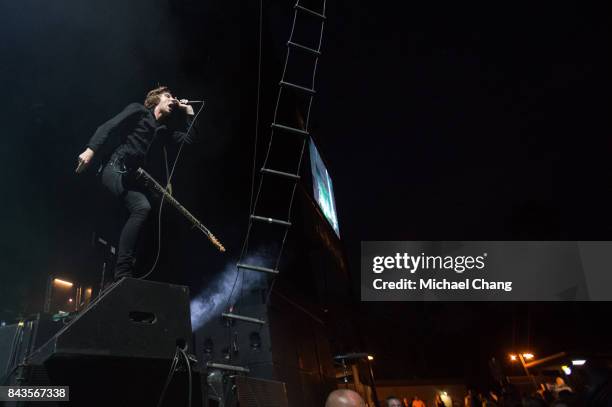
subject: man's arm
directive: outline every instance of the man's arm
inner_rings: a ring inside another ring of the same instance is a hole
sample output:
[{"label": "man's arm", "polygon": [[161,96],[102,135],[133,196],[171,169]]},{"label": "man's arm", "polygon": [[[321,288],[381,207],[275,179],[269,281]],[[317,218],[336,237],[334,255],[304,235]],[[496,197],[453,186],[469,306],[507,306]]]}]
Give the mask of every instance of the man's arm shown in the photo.
[{"label": "man's arm", "polygon": [[179,101],[178,107],[184,111],[186,117],[182,128],[173,131],[170,135],[173,141],[177,143],[184,142],[188,144],[192,143],[194,139],[194,126],[192,126],[194,117],[194,111],[191,105],[186,104],[187,101],[183,99]]},{"label": "man's arm", "polygon": [[130,117],[143,111],[143,106],[137,103],[132,103],[126,107],[123,111],[100,126],[99,126],[94,134],[89,141],[86,146],[95,152],[105,143],[111,133],[119,127],[122,122]]},{"label": "man's arm", "polygon": [[137,103],[132,103],[126,107],[123,111],[97,128],[96,132],[94,134],[90,139],[86,146],[86,150],[78,156],[78,165],[75,172],[80,173],[84,171],[90,164],[93,158],[95,152],[101,148],[107,140],[110,134],[114,131],[127,119],[141,112],[142,112],[143,106]]}]

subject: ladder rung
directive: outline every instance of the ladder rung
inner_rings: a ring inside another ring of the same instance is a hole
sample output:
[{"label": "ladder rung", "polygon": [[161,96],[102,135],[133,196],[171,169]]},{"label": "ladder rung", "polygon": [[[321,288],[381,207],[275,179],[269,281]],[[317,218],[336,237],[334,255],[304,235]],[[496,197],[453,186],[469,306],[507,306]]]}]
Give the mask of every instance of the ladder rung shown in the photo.
[{"label": "ladder rung", "polygon": [[290,41],[288,41],[286,45],[294,48],[303,50],[307,52],[309,52],[317,56],[321,56],[321,52],[315,49]]},{"label": "ladder rung", "polygon": [[251,369],[244,367],[224,364],[211,362],[207,362],[207,364],[206,364],[208,368],[212,368],[224,370],[240,372],[245,373],[249,373]]},{"label": "ladder rung", "polygon": [[254,271],[264,272],[272,274],[278,274],[280,270],[257,266],[249,265],[241,263],[238,263],[237,266],[239,268],[246,269]]},{"label": "ladder rung", "polygon": [[283,81],[280,81],[278,85],[293,89],[297,91],[303,92],[313,96],[316,92],[315,90],[291,83]]},{"label": "ladder rung", "polygon": [[262,325],[265,325],[266,323],[264,320],[256,318],[245,316],[243,316],[231,313],[222,313],[222,317],[230,319],[238,320]]},{"label": "ladder rung", "polygon": [[276,224],[289,227],[291,226],[291,223],[287,221],[280,220],[272,218],[259,216],[255,215],[250,215],[250,218],[254,220],[271,224]]},{"label": "ladder rung", "polygon": [[305,137],[309,136],[309,132],[299,129],[275,123],[272,123],[271,127],[275,129],[281,130],[287,132],[301,135]]},{"label": "ladder rung", "polygon": [[261,173],[275,175],[288,178],[297,181],[300,179],[300,176],[295,174],[284,172],[279,171],[265,168],[261,168],[260,171]]},{"label": "ladder rung", "polygon": [[326,20],[326,16],[322,14],[316,12],[312,10],[306,8],[297,4],[296,3],[295,8],[305,12],[316,17]]}]

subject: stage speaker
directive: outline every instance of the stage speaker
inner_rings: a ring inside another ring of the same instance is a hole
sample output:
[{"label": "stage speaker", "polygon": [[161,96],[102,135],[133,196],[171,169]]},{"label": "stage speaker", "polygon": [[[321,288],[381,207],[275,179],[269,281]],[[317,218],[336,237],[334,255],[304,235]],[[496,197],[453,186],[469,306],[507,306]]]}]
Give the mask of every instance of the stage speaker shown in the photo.
[{"label": "stage speaker", "polygon": [[260,406],[273,407],[288,407],[289,405],[285,383],[281,382],[237,375],[225,375],[220,371],[211,371],[202,383],[202,388],[207,388],[205,407],[256,407]]},{"label": "stage speaker", "polygon": [[[306,407],[324,404],[326,396],[336,385],[331,352],[323,321],[297,304],[284,300],[280,293],[273,292],[269,304],[265,304],[266,298],[265,293],[254,290],[244,294],[238,312],[242,315],[252,316],[266,320],[266,325],[261,325],[221,318],[214,318],[208,321],[196,335],[197,351],[203,368],[209,367],[212,372],[219,368],[212,364],[222,364],[245,368],[250,371],[245,376],[283,384],[289,404],[293,407]],[[216,393],[208,391],[209,396]]]},{"label": "stage speaker", "polygon": [[[75,406],[94,405],[156,405],[176,354],[182,359],[165,396],[163,405],[187,405],[189,373],[183,354],[177,351],[177,347],[192,352],[191,329],[188,288],[183,286],[126,278],[105,292],[70,321],[49,340],[30,355],[21,374],[23,385],[54,385],[69,386],[70,404]],[[201,394],[199,373],[192,370],[192,406],[201,406]]]},{"label": "stage speaker", "polygon": [[19,354],[17,343],[19,335],[19,324],[12,324],[0,328],[0,378],[4,377],[14,367],[18,352]]},{"label": "stage speaker", "polygon": [[289,407],[285,383],[276,381],[251,378],[249,377],[239,376],[235,378],[237,399],[240,407],[256,407],[260,406],[277,407]]},{"label": "stage speaker", "polygon": [[39,347],[63,326],[61,322],[52,320],[51,316],[47,314],[36,314],[24,319],[18,323],[0,327],[0,385],[11,376],[18,366],[18,364],[23,362],[35,349]]},{"label": "stage speaker", "polygon": [[105,356],[139,358],[172,359],[177,345],[182,347],[191,342],[191,329],[188,288],[184,286],[125,278],[95,300],[50,340],[35,352],[32,356],[38,363],[43,363],[49,358],[67,355]]}]

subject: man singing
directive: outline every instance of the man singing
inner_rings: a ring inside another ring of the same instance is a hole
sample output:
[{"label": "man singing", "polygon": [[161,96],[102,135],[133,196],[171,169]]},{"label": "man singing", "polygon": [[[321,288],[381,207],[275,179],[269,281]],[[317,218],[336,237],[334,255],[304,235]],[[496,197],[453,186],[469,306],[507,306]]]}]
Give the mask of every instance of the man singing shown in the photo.
[{"label": "man singing", "polygon": [[[194,113],[193,108],[184,100],[175,99],[168,88],[162,86],[148,92],[143,105],[138,103],[129,104],[122,112],[99,127],[89,141],[84,152],[79,155],[77,173],[83,172],[92,162],[94,155],[102,155],[103,146],[113,151],[108,160],[102,159],[102,165],[99,172],[102,185],[129,211],[129,216],[122,228],[120,235],[114,276],[114,280],[132,276],[135,263],[135,250],[139,235],[151,208],[148,198],[134,180],[134,170],[144,165],[148,150],[155,139],[160,137],[177,142],[191,142],[191,137],[185,132],[189,129]],[[114,143],[108,140],[118,138]]]}]

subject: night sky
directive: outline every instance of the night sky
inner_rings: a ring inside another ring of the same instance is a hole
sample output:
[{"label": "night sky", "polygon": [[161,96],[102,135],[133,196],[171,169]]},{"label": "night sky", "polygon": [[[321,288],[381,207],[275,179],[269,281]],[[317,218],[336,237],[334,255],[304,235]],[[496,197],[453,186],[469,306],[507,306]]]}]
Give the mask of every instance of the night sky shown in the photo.
[{"label": "night sky", "polygon": [[[342,239],[352,272],[357,276],[361,240],[609,240],[612,235],[612,188],[609,73],[610,15],[587,4],[548,5],[492,3],[487,5],[442,4],[399,6],[397,2],[330,2],[310,129],[334,181]],[[156,279],[187,284],[196,292],[238,254],[247,222],[256,111],[258,22],[259,2],[162,1],[88,2],[74,0],[61,2],[3,2],[0,6],[0,74],[3,92],[1,162],[4,175],[0,243],[0,320],[34,312],[41,308],[46,276],[58,272],[72,278],[97,272],[98,263],[90,242],[99,207],[93,174],[74,175],[75,160],[98,125],[159,84],[169,85],[178,97],[208,100],[198,124],[199,140],[182,152],[174,182],[175,194],[228,246],[228,255],[221,256],[172,211],[164,212],[162,253]],[[541,354],[610,343],[596,322],[610,313],[609,304],[357,304],[368,351],[375,353],[382,377],[480,376],[485,358],[518,346],[529,346]],[[290,24],[292,2],[264,1],[260,143],[265,143]],[[152,152],[153,171],[161,170],[160,151]],[[148,242],[149,260],[154,256],[153,242]]]}]

